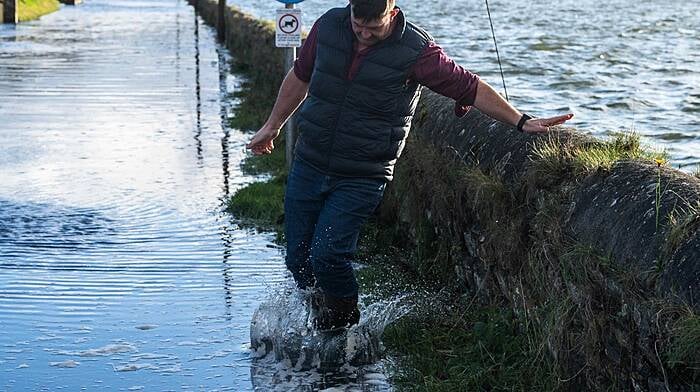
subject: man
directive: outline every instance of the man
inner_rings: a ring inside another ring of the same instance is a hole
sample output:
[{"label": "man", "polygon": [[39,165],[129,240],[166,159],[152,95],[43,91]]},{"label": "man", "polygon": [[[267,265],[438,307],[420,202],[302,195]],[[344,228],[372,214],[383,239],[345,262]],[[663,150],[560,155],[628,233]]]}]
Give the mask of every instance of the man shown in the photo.
[{"label": "man", "polygon": [[282,126],[301,103],[305,101],[298,115],[300,133],[285,195],[285,231],[287,243],[286,263],[299,288],[319,287],[323,300],[314,324],[320,329],[342,328],[357,323],[359,319],[357,304],[358,288],[351,265],[361,227],[380,202],[387,182],[392,179],[394,165],[404,146],[422,85],[456,100],[456,114],[463,114],[468,106],[474,106],[494,119],[516,126],[518,130],[529,133],[544,133],[551,126],[561,124],[571,118],[572,114],[549,118],[535,119],[521,113],[509,104],[489,85],[453,62],[423,29],[407,21],[393,0],[350,0],[349,7],[331,9],[314,24],[294,66],[286,75],[269,118],[247,146],[257,155],[270,153]]}]

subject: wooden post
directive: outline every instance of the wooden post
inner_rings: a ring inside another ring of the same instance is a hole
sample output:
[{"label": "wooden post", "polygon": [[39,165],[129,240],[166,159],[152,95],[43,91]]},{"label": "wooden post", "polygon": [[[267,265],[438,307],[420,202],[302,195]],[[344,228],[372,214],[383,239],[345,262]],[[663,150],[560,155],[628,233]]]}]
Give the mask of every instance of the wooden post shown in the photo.
[{"label": "wooden post", "polygon": [[3,0],[2,15],[3,13],[3,23],[17,24],[19,20],[18,19],[18,0]]},{"label": "wooden post", "polygon": [[[287,122],[285,128],[286,134],[286,159],[287,169],[291,169],[291,165],[294,155],[294,148],[296,141],[296,125],[294,116],[291,116]],[[285,50],[284,72],[286,77],[286,73],[294,66],[294,62],[296,58],[296,47],[290,47]],[[290,9],[294,9],[294,4],[286,4],[284,8]]]},{"label": "wooden post", "polygon": [[225,16],[226,4],[226,0],[218,0],[218,21],[217,26],[218,38],[222,43],[225,39]]}]

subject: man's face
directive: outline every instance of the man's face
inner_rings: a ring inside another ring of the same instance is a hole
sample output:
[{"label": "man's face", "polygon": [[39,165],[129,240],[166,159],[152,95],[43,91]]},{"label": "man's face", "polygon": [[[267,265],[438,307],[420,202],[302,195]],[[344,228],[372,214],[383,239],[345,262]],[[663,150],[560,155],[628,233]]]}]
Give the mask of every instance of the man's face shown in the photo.
[{"label": "man's face", "polygon": [[356,19],[351,11],[351,16],[352,28],[360,44],[366,46],[371,46],[385,39],[390,35],[392,23],[399,11],[398,9],[392,9],[390,12],[375,20]]}]

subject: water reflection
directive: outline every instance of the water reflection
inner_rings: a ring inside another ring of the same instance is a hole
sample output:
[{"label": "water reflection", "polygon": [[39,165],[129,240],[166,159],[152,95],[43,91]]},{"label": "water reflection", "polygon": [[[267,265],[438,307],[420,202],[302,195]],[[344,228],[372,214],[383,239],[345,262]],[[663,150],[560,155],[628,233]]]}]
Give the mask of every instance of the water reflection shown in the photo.
[{"label": "water reflection", "polygon": [[17,255],[26,250],[49,252],[56,249],[75,251],[113,244],[111,238],[114,234],[113,220],[106,216],[100,211],[89,208],[62,206],[45,203],[21,203],[0,199],[0,245],[0,262],[7,262],[10,258],[10,253]]},{"label": "water reflection", "polygon": [[220,208],[225,197],[253,179],[242,175],[239,166],[247,136],[224,126],[228,107],[222,103],[238,80],[230,74],[227,53],[216,44],[214,31],[195,19],[194,11],[181,0],[93,0],[15,29],[0,25],[0,87],[4,97],[0,113],[0,278],[0,389],[16,391],[55,390],[251,390],[248,322],[267,285],[284,280],[281,253],[270,243],[271,235],[239,229]]},{"label": "water reflection", "polygon": [[196,6],[194,9],[194,30],[195,56],[195,88],[196,106],[195,110],[196,116],[196,129],[194,137],[196,144],[197,157],[199,162],[203,160],[202,153],[201,135],[202,131],[201,116],[201,111],[202,107],[201,98],[200,69],[199,28],[199,16]]},{"label": "water reflection", "polygon": [[220,97],[224,97],[225,101],[220,106],[220,118],[223,135],[221,139],[222,154],[223,184],[223,194],[222,201],[225,202],[230,197],[229,180],[230,173],[229,164],[229,146],[230,130],[228,124],[228,114],[229,110],[228,103],[228,89],[225,75],[226,75],[228,71],[225,65],[229,64],[225,53],[226,49],[223,47],[218,47],[217,49],[219,69],[219,91]]}]

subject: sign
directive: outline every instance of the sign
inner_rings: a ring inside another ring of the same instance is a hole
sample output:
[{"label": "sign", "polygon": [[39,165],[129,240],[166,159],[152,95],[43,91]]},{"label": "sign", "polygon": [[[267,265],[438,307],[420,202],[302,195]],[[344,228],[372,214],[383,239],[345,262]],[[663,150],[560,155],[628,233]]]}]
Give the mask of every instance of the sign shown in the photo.
[{"label": "sign", "polygon": [[301,10],[292,8],[277,9],[276,28],[276,47],[297,47],[301,46]]}]

